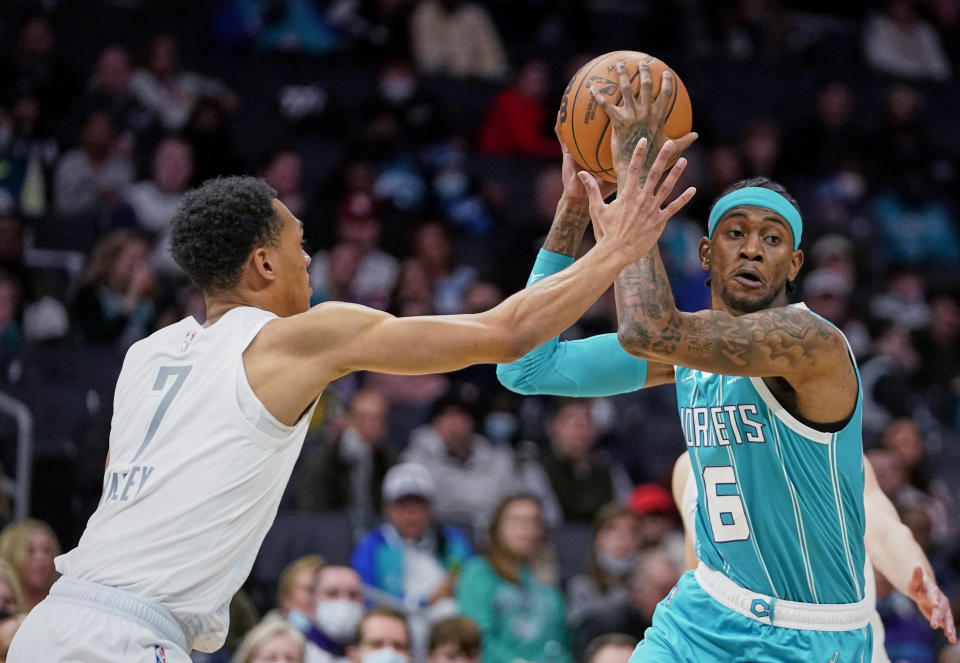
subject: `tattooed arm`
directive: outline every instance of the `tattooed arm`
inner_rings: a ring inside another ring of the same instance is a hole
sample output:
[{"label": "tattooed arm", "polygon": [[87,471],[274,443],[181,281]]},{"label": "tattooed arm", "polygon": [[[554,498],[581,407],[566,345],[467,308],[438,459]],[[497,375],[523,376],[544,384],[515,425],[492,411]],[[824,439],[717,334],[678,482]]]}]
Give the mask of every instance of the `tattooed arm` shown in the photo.
[{"label": "tattooed arm", "polygon": [[620,320],[618,336],[623,347],[632,354],[649,360],[664,361],[717,374],[754,377],[781,377],[792,387],[796,400],[795,407],[805,417],[816,422],[835,422],[847,417],[855,405],[858,386],[855,371],[849,358],[846,344],[839,330],[803,308],[777,307],[735,317],[723,311],[707,310],[687,314],[677,310],[659,253],[655,247],[647,256],[624,269],[617,280],[616,291]]}]

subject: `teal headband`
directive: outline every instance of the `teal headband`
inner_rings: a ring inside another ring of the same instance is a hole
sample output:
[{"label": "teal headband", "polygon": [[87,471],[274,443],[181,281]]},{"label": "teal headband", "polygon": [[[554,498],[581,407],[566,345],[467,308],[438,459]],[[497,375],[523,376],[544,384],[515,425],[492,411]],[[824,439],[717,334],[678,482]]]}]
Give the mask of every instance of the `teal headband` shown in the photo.
[{"label": "teal headband", "polygon": [[721,197],[715,204],[710,213],[708,227],[708,237],[712,238],[717,224],[726,212],[735,207],[742,205],[750,205],[765,208],[775,212],[784,218],[791,228],[794,240],[794,251],[799,248],[802,232],[802,220],[799,211],[782,195],[770,189],[763,187],[745,187],[731,192]]}]

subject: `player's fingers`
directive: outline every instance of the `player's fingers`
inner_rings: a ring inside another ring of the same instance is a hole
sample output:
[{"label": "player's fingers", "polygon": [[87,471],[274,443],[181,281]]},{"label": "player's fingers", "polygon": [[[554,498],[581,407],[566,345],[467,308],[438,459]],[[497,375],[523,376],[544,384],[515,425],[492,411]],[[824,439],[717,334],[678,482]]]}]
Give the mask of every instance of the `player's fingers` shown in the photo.
[{"label": "player's fingers", "polygon": [[626,62],[621,58],[616,64],[616,68],[621,94],[623,101],[623,108],[631,112],[635,110],[637,104],[637,100],[633,92],[631,82],[626,70]]},{"label": "player's fingers", "polygon": [[645,61],[639,61],[638,66],[640,81],[640,85],[639,102],[643,108],[648,108],[653,98],[653,85],[649,67],[649,62]]},{"label": "player's fingers", "polygon": [[699,137],[698,133],[694,132],[691,132],[683,136],[674,140],[678,149],[681,153],[691,146]]},{"label": "player's fingers", "polygon": [[946,617],[946,624],[944,630],[946,637],[952,644],[956,644],[957,640],[956,627],[952,612],[948,611]]},{"label": "player's fingers", "polygon": [[659,93],[654,104],[654,108],[664,116],[672,104],[675,89],[674,76],[668,71],[664,71],[662,75],[661,85]]},{"label": "player's fingers", "polygon": [[639,186],[639,182],[642,171],[648,145],[647,139],[643,137],[638,142],[634,149],[628,166],[627,179],[624,189],[624,195],[629,195]]},{"label": "player's fingers", "polygon": [[593,85],[588,83],[587,88],[595,102],[606,112],[611,121],[618,122],[620,118],[619,112],[619,108],[610,104],[606,98],[595,89]]},{"label": "player's fingers", "polygon": [[682,194],[668,204],[666,208],[663,209],[664,218],[669,219],[678,213],[683,207],[689,203],[696,193],[695,187],[690,186]]},{"label": "player's fingers", "polygon": [[645,185],[645,190],[653,194],[659,184],[668,165],[676,155],[676,148],[673,140],[667,140],[663,145],[659,153],[650,168]]},{"label": "player's fingers", "polygon": [[605,205],[596,179],[591,175],[585,171],[579,171],[577,174],[585,189],[587,194],[589,212],[592,220],[596,221]]},{"label": "player's fingers", "polygon": [[655,198],[659,206],[673,190],[687,165],[687,160],[681,157],[671,168],[655,193]]}]

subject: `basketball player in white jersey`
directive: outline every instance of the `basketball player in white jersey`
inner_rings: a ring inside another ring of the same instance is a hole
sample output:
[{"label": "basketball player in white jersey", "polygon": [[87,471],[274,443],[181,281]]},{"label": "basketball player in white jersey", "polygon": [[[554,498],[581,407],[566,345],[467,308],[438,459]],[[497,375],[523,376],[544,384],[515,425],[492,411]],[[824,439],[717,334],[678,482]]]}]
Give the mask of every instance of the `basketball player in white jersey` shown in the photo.
[{"label": "basketball player in white jersey", "polygon": [[[10,651],[10,663],[69,661],[186,662],[190,650],[213,651],[222,646],[228,627],[228,603],[249,573],[259,547],[272,522],[320,394],[330,382],[358,369],[411,375],[454,370],[476,363],[511,362],[569,326],[611,285],[622,268],[649,252],[667,221],[693,196],[693,188],[667,202],[685,163],[671,167],[669,149],[659,154],[650,171],[650,185],[641,185],[646,144],[640,144],[631,165],[634,185],[623,188],[619,200],[593,221],[600,241],[581,261],[481,314],[401,318],[357,305],[329,301],[310,309],[309,258],[302,248],[303,227],[263,181],[243,176],[214,180],[187,194],[172,223],[171,246],[178,264],[205,292],[207,323],[188,317],[131,346],[118,379],[103,496],[77,547],[55,560],[62,577],[22,625]],[[654,190],[663,172],[666,185]]]},{"label": "basketball player in white jersey", "polygon": [[[956,642],[956,628],[948,599],[936,583],[935,576],[928,559],[908,528],[900,519],[894,506],[880,488],[869,459],[864,456],[865,483],[864,488],[864,506],[866,521],[864,542],[868,558],[864,576],[868,587],[867,595],[875,606],[871,618],[874,642],[872,653],[872,663],[890,663],[884,648],[884,632],[883,625],[875,609],[876,594],[872,575],[873,565],[901,592],[912,599],[933,629],[942,628],[949,642]],[[671,481],[674,501],[681,515],[684,530],[686,571],[694,569],[699,565],[695,550],[696,533],[697,482],[692,480],[691,461],[688,453],[682,453],[675,463]]]}]

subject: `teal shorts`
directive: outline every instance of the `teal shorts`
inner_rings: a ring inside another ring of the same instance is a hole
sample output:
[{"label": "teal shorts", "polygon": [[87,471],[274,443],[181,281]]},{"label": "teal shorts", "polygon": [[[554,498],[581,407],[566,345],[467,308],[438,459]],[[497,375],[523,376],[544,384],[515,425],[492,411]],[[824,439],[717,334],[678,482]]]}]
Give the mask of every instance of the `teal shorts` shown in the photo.
[{"label": "teal shorts", "polygon": [[680,661],[695,663],[714,661],[746,663],[870,663],[873,637],[870,625],[851,631],[820,631],[779,627],[751,619],[719,603],[700,586],[691,571],[683,575],[675,588],[657,605],[652,622],[628,663],[662,663]]}]

